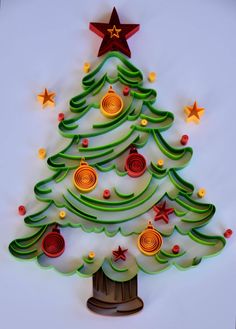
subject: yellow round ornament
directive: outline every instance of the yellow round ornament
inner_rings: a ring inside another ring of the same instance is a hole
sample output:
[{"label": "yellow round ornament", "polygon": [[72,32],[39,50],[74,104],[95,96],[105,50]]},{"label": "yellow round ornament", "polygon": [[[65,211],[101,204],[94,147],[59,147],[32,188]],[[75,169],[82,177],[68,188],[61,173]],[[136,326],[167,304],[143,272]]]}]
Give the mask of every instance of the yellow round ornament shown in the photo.
[{"label": "yellow round ornament", "polygon": [[88,163],[83,160],[81,160],[80,165],[76,170],[74,173],[73,180],[74,184],[79,191],[84,192],[88,192],[92,190],[96,187],[98,180],[98,176],[95,170],[95,169],[88,165]]},{"label": "yellow round ornament", "polygon": [[141,252],[146,255],[150,256],[156,254],[161,248],[163,241],[163,239],[160,233],[155,229],[151,223],[152,222],[149,222],[147,228],[139,235],[138,240],[138,247]]},{"label": "yellow round ornament", "polygon": [[100,109],[104,116],[105,116],[108,118],[114,118],[116,117],[122,112],[123,108],[123,101],[121,97],[112,89],[112,86],[110,86],[110,88],[107,93],[102,99],[100,105]]}]

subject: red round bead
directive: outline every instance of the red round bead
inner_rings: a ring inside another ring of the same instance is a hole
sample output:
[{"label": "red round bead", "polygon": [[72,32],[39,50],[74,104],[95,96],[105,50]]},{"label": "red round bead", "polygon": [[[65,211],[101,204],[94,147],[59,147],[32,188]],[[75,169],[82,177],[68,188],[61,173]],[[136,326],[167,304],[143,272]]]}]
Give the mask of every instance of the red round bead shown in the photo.
[{"label": "red round bead", "polygon": [[123,94],[124,96],[128,96],[129,95],[130,89],[128,86],[125,86],[123,89]]},{"label": "red round bead", "polygon": [[82,146],[84,147],[88,147],[89,143],[89,140],[86,138],[82,140]]},{"label": "red round bead", "polygon": [[233,232],[231,229],[227,229],[224,233],[224,237],[226,238],[230,238],[233,233]]},{"label": "red round bead", "polygon": [[111,195],[110,190],[109,189],[105,189],[103,193],[103,198],[105,199],[109,199]]},{"label": "red round bead", "polygon": [[19,215],[24,216],[26,214],[26,210],[25,206],[21,205],[18,207],[18,211]]},{"label": "red round bead", "polygon": [[183,135],[181,138],[180,143],[183,145],[187,145],[189,138],[189,136],[187,135]]},{"label": "red round bead", "polygon": [[180,250],[180,249],[179,245],[174,245],[172,249],[172,251],[174,254],[178,254]]},{"label": "red round bead", "polygon": [[65,117],[64,113],[59,113],[58,116],[58,121],[63,121]]}]

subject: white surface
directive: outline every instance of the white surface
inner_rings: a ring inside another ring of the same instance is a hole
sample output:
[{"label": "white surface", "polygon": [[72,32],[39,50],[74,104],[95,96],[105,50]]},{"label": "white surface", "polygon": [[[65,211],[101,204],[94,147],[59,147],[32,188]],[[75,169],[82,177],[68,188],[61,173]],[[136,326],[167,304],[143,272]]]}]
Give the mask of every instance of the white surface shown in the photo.
[{"label": "white surface", "polygon": [[[141,30],[129,40],[132,56],[132,62],[146,74],[151,70],[156,71],[159,78],[153,86],[159,93],[158,105],[173,112],[175,116],[175,124],[164,136],[170,141],[177,141],[183,132],[189,134],[194,153],[193,159],[182,175],[198,187],[204,186],[207,191],[206,200],[217,205],[217,212],[209,227],[217,234],[230,227],[236,232],[234,195],[236,183],[234,171],[236,158],[234,150],[236,113],[235,104],[236,50],[235,38],[236,28],[236,1],[184,0],[160,1],[109,0],[91,1],[40,0],[30,1],[2,1],[0,21],[0,43],[1,47],[0,64],[1,116],[1,183],[0,280],[0,327],[5,328],[59,328],[123,328],[129,327],[142,328],[146,325],[161,329],[234,328],[236,312],[235,302],[236,294],[236,244],[234,235],[220,256],[207,260],[195,269],[183,272],[173,269],[155,276],[139,273],[139,296],[143,298],[146,307],[140,314],[123,318],[105,318],[91,313],[85,306],[87,298],[91,295],[92,284],[91,279],[61,276],[54,271],[40,269],[35,262],[20,262],[10,256],[7,249],[9,242],[26,231],[22,218],[17,215],[17,205],[23,203],[29,208],[34,204],[33,185],[48,173],[45,162],[37,160],[37,149],[46,144],[50,155],[60,148],[61,137],[57,132],[57,113],[66,108],[69,99],[81,91],[82,65],[85,60],[95,65],[97,61],[96,54],[102,40],[88,29],[89,21],[108,21],[113,5],[117,8],[121,22],[141,23]],[[182,107],[187,104],[191,104],[195,99],[207,109],[200,125],[185,124]],[[42,111],[34,98],[45,86],[57,92],[57,108]]]}]

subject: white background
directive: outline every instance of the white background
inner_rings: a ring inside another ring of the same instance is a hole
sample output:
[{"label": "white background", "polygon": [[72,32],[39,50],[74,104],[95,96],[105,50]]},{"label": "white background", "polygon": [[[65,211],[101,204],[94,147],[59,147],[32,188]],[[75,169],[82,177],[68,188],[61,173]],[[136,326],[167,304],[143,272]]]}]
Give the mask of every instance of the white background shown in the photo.
[{"label": "white background", "polygon": [[[82,65],[86,60],[95,65],[99,61],[96,57],[101,39],[88,29],[89,21],[108,21],[114,4],[117,9],[122,23],[141,23],[141,30],[128,41],[132,54],[132,61],[147,77],[148,71],[156,71],[158,78],[152,87],[157,89],[159,97],[157,105],[175,113],[175,122],[172,128],[164,134],[166,139],[177,144],[180,136],[184,133],[189,134],[194,153],[191,163],[181,174],[197,187],[205,187],[207,191],[206,200],[217,205],[217,212],[209,227],[210,232],[221,234],[229,227],[236,231],[235,204],[235,172],[236,104],[235,99],[236,81],[236,0],[189,0],[137,0],[89,0],[85,1],[75,0],[25,0],[17,1],[3,0],[0,13],[0,65],[1,149],[0,170],[1,194],[0,200],[1,218],[0,243],[0,328],[11,328],[76,328],[145,328],[145,326],[162,329],[195,329],[199,328],[230,329],[235,327],[236,307],[236,250],[235,235],[230,239],[220,256],[205,261],[197,268],[184,272],[173,269],[155,276],[139,273],[139,295],[144,301],[145,307],[141,313],[123,318],[102,317],[91,313],[86,307],[86,300],[91,296],[92,284],[91,279],[85,279],[75,276],[70,277],[62,276],[52,270],[42,270],[33,262],[19,262],[8,253],[8,242],[28,231],[17,211],[17,206],[24,203],[29,210],[34,202],[33,188],[35,183],[46,176],[46,162],[37,159],[37,149],[45,146],[50,154],[61,148],[63,142],[57,130],[57,114],[67,108],[68,100],[81,91]],[[184,122],[183,106],[190,104],[195,100],[207,110],[199,125]],[[36,95],[45,87],[57,92],[57,105],[55,109],[42,110],[36,100]]]}]

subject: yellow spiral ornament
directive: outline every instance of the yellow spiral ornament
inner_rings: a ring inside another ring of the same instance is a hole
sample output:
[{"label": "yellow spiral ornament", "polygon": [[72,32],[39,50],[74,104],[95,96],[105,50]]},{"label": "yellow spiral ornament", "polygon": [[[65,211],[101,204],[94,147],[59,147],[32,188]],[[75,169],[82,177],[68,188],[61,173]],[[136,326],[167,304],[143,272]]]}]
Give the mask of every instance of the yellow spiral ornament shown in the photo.
[{"label": "yellow spiral ornament", "polygon": [[112,86],[110,86],[110,88],[105,96],[103,96],[103,97],[100,104],[100,109],[104,116],[105,116],[108,118],[114,118],[116,117],[122,112],[123,108],[123,101],[121,97],[112,89]]},{"label": "yellow spiral ornament", "polygon": [[163,241],[163,239],[160,233],[155,229],[151,223],[152,222],[149,222],[147,228],[139,235],[138,240],[138,247],[141,252],[146,255],[151,256],[157,253],[161,248]]},{"label": "yellow spiral ornament", "polygon": [[74,173],[73,178],[73,180],[74,184],[79,191],[84,192],[88,192],[92,190],[96,187],[98,180],[98,176],[95,170],[95,169],[88,165],[89,164],[82,159],[79,166]]}]

